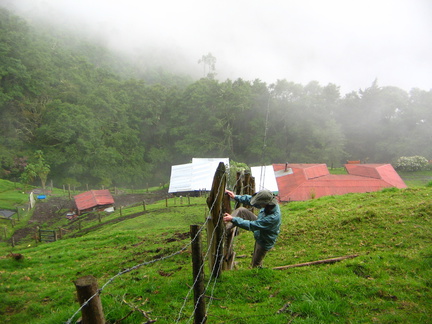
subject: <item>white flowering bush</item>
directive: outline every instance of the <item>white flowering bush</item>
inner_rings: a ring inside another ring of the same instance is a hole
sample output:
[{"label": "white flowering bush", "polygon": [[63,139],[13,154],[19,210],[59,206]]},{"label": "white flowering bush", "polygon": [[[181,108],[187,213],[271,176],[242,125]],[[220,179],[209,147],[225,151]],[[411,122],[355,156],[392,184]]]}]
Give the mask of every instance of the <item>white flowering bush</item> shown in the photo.
[{"label": "white flowering bush", "polygon": [[428,165],[428,161],[425,157],[419,156],[412,156],[410,157],[401,157],[397,160],[395,165],[395,169],[401,171],[418,171],[423,169],[427,167]]}]

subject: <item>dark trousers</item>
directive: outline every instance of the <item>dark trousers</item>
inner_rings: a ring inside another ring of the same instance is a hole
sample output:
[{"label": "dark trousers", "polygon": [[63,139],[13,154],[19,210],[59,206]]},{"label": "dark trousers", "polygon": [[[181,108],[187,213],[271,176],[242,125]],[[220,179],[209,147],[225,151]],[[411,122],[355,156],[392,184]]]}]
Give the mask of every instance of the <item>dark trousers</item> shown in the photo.
[{"label": "dark trousers", "polygon": [[[251,264],[253,268],[262,266],[262,262],[267,252],[267,250],[263,249],[260,244],[255,241],[255,245],[252,260],[252,264]],[[246,208],[242,207],[236,209],[232,214],[233,217],[239,217],[243,219],[252,221],[257,220],[257,216],[252,212]]]}]

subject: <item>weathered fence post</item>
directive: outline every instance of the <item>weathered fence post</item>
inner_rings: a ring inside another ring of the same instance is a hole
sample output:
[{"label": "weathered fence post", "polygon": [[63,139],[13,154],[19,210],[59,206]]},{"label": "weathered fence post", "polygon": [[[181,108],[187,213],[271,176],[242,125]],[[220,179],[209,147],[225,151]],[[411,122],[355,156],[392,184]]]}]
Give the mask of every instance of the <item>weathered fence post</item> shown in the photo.
[{"label": "weathered fence post", "polygon": [[[233,227],[230,231],[225,231],[225,243],[223,251],[224,251],[223,268],[223,270],[231,270],[234,268],[235,256],[234,248],[233,247],[234,239],[235,233],[236,235],[237,228]],[[225,213],[231,214],[232,212],[230,200],[230,197],[226,194],[223,199],[223,212]]]},{"label": "weathered fence post", "polygon": [[77,292],[78,300],[82,308],[82,324],[105,324],[105,321],[101,302],[100,297],[98,293],[97,279],[90,275],[79,278],[75,281],[75,285]]},{"label": "weathered fence post", "polygon": [[143,201],[143,205],[142,203],[143,207],[143,210],[145,213],[146,209],[146,203],[144,199]]},{"label": "weathered fence post", "polygon": [[[234,187],[234,193],[237,195],[242,195],[243,193],[243,188],[244,174],[245,173],[238,171],[236,175],[236,183]],[[241,205],[239,202],[235,201],[234,205],[234,209],[237,209]]]},{"label": "weathered fence post", "polygon": [[204,296],[205,291],[204,286],[204,274],[203,261],[201,247],[201,236],[198,225],[190,225],[190,232],[192,243],[191,247],[192,247],[193,276],[194,305],[195,305],[194,319],[196,324],[201,323],[205,323],[206,319],[206,308]]},{"label": "weathered fence post", "polygon": [[225,194],[226,180],[226,171],[224,162],[220,162],[213,179],[212,188],[207,199],[207,205],[210,210],[210,218],[207,224],[207,235],[209,248],[210,252],[209,263],[213,278],[219,277],[222,264],[223,254],[223,239],[225,226],[223,220],[223,214],[222,202]]}]

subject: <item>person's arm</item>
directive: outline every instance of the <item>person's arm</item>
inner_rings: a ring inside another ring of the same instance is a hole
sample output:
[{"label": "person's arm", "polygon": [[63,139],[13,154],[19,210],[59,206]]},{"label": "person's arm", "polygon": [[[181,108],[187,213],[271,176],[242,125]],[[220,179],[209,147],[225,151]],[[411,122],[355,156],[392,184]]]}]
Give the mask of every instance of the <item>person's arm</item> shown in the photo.
[{"label": "person's arm", "polygon": [[273,210],[272,213],[253,221],[247,220],[237,217],[231,219],[234,225],[249,231],[263,230],[267,231],[268,230],[274,230],[280,225],[281,217],[280,209],[277,205]]},{"label": "person's arm", "polygon": [[249,205],[250,207],[250,201],[252,197],[251,195],[237,195],[233,192],[229,190],[225,190],[225,193],[229,195],[229,197],[243,204]]}]

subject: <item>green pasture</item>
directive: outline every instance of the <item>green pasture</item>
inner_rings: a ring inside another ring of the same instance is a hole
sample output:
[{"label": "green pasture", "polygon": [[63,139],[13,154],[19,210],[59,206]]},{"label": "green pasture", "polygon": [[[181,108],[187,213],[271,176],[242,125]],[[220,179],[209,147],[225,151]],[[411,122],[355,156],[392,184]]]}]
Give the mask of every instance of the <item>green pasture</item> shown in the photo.
[{"label": "green pasture", "polygon": [[[432,309],[432,188],[415,186],[404,190],[390,189],[372,193],[325,197],[304,202],[294,202],[282,205],[283,221],[282,230],[275,248],[268,253],[262,269],[250,269],[250,264],[253,245],[252,233],[242,230],[235,240],[236,269],[223,272],[220,278],[211,280],[207,262],[204,267],[206,288],[205,298],[209,323],[431,323]],[[189,229],[192,224],[204,225],[208,211],[204,197],[193,197],[190,201],[171,198],[146,206],[131,207],[100,218],[87,216],[82,220],[81,229],[71,227],[61,240],[49,243],[37,243],[30,238],[12,247],[9,240],[2,240],[0,247],[0,322],[5,323],[64,323],[70,319],[74,324],[80,315],[71,318],[79,308],[73,281],[82,276],[91,275],[96,277],[100,287],[105,286],[100,295],[107,323],[145,323],[153,319],[158,323],[193,323],[192,267]],[[278,270],[272,269],[276,267],[332,258],[349,255],[359,256],[339,262]],[[206,234],[203,230],[203,252],[207,251]],[[114,221],[130,214],[137,216],[115,223]],[[22,255],[23,259],[17,260],[10,253]],[[117,274],[129,269],[123,276]]]}]

